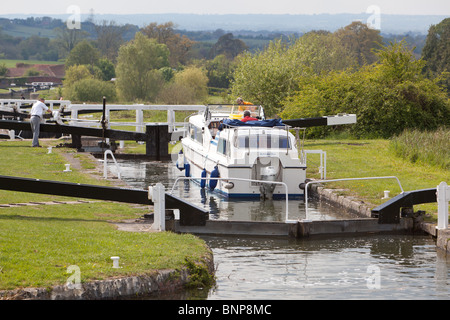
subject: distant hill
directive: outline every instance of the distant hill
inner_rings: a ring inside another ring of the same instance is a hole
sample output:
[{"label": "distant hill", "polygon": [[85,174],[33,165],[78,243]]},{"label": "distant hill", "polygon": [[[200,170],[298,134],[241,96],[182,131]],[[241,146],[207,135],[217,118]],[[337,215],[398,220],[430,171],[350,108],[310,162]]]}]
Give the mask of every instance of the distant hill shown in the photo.
[{"label": "distant hill", "polygon": [[[251,31],[290,32],[304,33],[313,30],[323,30],[334,31],[351,23],[352,21],[360,20],[366,23],[371,14],[362,13],[360,14],[317,14],[313,15],[263,14],[245,14],[241,15],[235,14],[218,15],[218,14],[205,15],[195,14],[138,14],[128,15],[106,14],[97,14],[93,16],[94,22],[109,21],[114,21],[119,24],[131,24],[142,27],[152,22],[162,23],[171,21],[175,23],[177,29],[184,30],[198,31],[222,29],[231,32],[236,31],[247,30]],[[441,15],[397,15],[381,14],[381,33],[388,34],[395,34],[414,33],[427,34],[429,27],[433,24],[437,24],[448,16]],[[31,15],[0,15],[2,17],[11,19],[16,18],[25,19]],[[65,21],[69,15],[49,15],[47,16]],[[82,15],[82,20],[88,19],[88,15]],[[35,15],[35,17],[42,17],[42,15]]]}]

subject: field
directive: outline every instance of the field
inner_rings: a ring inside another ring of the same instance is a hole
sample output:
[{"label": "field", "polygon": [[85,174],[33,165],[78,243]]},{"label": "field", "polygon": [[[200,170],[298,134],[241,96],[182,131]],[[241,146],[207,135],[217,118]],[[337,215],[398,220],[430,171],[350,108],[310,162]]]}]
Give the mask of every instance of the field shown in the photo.
[{"label": "field", "polygon": [[57,65],[63,63],[56,61],[50,61],[30,60],[22,60],[4,59],[0,59],[0,65],[4,63],[7,68],[15,68],[17,63],[22,63],[30,65],[39,64]]}]

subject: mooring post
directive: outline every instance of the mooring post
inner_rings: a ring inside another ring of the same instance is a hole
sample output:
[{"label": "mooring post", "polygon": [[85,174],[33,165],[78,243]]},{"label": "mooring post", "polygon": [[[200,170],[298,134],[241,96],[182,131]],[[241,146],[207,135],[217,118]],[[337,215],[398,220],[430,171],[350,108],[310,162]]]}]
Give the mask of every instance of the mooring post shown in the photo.
[{"label": "mooring post", "polygon": [[437,187],[437,191],[436,193],[438,205],[438,223],[436,228],[439,230],[442,229],[447,229],[448,227],[448,213],[449,213],[448,209],[450,198],[450,188],[447,184],[446,182],[441,182]]},{"label": "mooring post", "polygon": [[149,189],[149,199],[153,201],[154,205],[154,222],[151,228],[153,230],[165,231],[165,188],[161,183],[157,183],[154,187],[150,186]]}]

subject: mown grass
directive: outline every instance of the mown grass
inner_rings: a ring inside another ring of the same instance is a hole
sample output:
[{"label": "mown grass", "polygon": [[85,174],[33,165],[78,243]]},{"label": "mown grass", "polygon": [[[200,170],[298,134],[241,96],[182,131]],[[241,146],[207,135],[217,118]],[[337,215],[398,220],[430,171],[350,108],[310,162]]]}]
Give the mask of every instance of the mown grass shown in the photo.
[{"label": "mown grass", "polygon": [[[106,181],[100,181],[82,173],[72,167],[70,172],[64,172],[66,160],[60,153],[66,152],[75,153],[73,149],[61,149],[53,148],[53,152],[49,155],[47,148],[30,148],[31,144],[29,140],[19,141],[9,141],[5,140],[0,142],[0,174],[28,178],[51,180],[87,184],[92,184],[111,185]],[[52,201],[56,197],[50,195],[43,195],[31,193],[24,193],[0,190],[0,203],[12,203],[32,201]],[[58,141],[45,140],[41,139],[43,146],[57,145]],[[59,199],[72,199],[68,197],[57,197]]]},{"label": "mown grass", "polygon": [[[179,269],[187,266],[186,261],[199,261],[208,253],[208,249],[203,241],[193,235],[180,235],[169,232],[151,233],[136,233],[120,231],[111,222],[137,218],[150,211],[148,207],[136,207],[127,204],[100,201],[92,203],[83,203],[72,205],[44,205],[21,207],[0,208],[0,291],[26,287],[49,287],[66,283],[73,273],[68,273],[68,266],[75,265],[79,267],[81,282],[118,276],[150,274],[161,269]],[[73,168],[71,172],[63,172],[65,160],[61,152],[73,152],[68,149],[53,148],[52,154],[47,154],[47,148],[30,148],[30,141],[0,141],[0,174],[4,175],[103,185],[109,182],[95,179]],[[68,198],[0,190],[0,203],[9,203],[60,200]],[[112,268],[111,256],[119,256],[121,269]],[[41,145],[57,144],[57,141],[41,140]],[[82,166],[89,166],[88,159],[84,157]]]}]

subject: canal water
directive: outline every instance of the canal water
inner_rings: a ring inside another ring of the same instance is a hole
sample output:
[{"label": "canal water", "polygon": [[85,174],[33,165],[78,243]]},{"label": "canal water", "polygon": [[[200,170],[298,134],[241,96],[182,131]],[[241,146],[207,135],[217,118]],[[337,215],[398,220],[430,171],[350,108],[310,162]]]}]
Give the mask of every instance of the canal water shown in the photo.
[{"label": "canal water", "polygon": [[[383,235],[373,234],[361,236],[317,237],[302,239],[259,237],[213,236],[201,236],[213,251],[217,282],[216,286],[207,292],[199,291],[180,298],[199,298],[211,300],[231,299],[236,300],[261,299],[276,300],[324,299],[450,299],[450,257],[436,247],[434,240],[426,235]],[[266,221],[284,221],[286,214],[285,201],[281,200],[267,202],[253,201],[229,201],[209,191],[203,193],[194,182],[181,181],[175,190],[175,194],[209,210],[211,219]],[[171,190],[176,177],[184,174],[177,170],[172,162],[151,162],[119,160],[122,179],[132,186],[140,188],[145,188],[158,182],[163,183],[167,190]],[[350,217],[325,205],[313,201],[309,202],[308,215],[306,216],[303,200],[289,200],[289,219],[301,219],[306,218],[314,220],[333,219],[344,219]]]}]

